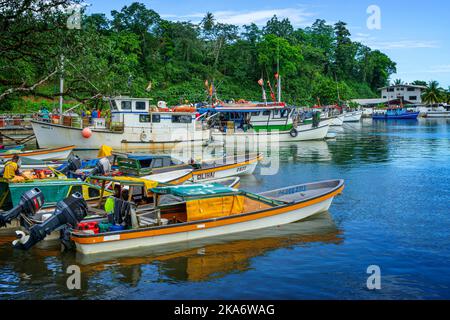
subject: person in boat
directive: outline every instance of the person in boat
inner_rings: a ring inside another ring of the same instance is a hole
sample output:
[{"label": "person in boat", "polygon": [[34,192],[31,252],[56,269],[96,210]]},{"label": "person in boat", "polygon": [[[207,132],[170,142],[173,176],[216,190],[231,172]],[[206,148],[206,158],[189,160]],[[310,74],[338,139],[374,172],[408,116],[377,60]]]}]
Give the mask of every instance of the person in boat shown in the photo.
[{"label": "person in boat", "polygon": [[42,118],[44,122],[50,122],[50,117],[49,112],[46,107],[44,107],[39,111],[41,118]]},{"label": "person in boat", "polygon": [[20,158],[18,155],[14,155],[12,159],[6,162],[6,163],[4,167],[3,178],[13,183],[19,183],[29,179],[20,171],[20,167],[21,163]]}]

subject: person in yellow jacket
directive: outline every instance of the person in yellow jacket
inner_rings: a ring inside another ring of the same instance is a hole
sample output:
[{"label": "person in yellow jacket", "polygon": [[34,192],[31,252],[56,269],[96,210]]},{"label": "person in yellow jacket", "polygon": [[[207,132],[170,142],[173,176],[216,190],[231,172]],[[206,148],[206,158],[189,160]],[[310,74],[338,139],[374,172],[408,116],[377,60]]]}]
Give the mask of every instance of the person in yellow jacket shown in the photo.
[{"label": "person in yellow jacket", "polygon": [[23,182],[27,179],[23,173],[19,171],[20,167],[20,159],[18,155],[14,155],[12,159],[6,162],[6,163],[4,167],[3,177],[11,182],[15,183],[19,182]]}]

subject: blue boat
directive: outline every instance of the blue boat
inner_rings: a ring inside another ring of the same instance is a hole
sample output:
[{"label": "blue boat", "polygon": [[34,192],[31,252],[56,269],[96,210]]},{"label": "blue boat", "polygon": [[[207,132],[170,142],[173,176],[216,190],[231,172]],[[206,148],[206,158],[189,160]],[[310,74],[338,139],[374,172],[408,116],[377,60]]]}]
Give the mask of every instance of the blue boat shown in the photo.
[{"label": "blue boat", "polygon": [[393,119],[398,120],[415,120],[419,117],[419,112],[415,112],[409,111],[405,108],[390,108],[383,112],[374,112],[372,116],[372,119],[377,120],[389,120]]}]

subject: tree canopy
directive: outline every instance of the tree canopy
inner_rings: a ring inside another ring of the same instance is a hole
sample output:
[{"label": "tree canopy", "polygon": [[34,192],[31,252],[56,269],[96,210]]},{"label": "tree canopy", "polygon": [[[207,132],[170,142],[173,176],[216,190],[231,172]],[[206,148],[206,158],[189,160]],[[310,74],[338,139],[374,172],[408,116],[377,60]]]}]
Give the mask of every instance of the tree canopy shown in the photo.
[{"label": "tree canopy", "polygon": [[345,23],[341,21],[331,26],[323,20],[317,20],[312,26],[305,28],[294,28],[289,20],[273,16],[263,28],[251,23],[242,27],[218,22],[212,13],[207,13],[200,23],[168,21],[164,19],[156,12],[140,3],[133,3],[117,11],[112,11],[110,20],[105,14],[82,15],[81,29],[67,29],[67,20],[70,15],[66,9],[79,1],[67,0],[0,1],[0,106],[4,109],[11,109],[20,98],[27,95],[46,97],[52,99],[59,94],[57,89],[58,77],[62,70],[61,57],[64,57],[65,99],[85,100],[97,94],[108,95],[120,94],[151,98],[155,101],[164,100],[173,105],[185,100],[198,101],[206,100],[204,81],[214,81],[220,99],[246,99],[261,100],[261,91],[257,82],[262,77],[273,84],[278,62],[282,81],[283,97],[288,103],[300,105],[315,104],[318,98],[324,104],[336,103],[339,95],[341,100],[363,97],[378,97],[377,89],[389,83],[389,77],[396,72],[396,64],[385,54],[351,40],[351,35]]}]

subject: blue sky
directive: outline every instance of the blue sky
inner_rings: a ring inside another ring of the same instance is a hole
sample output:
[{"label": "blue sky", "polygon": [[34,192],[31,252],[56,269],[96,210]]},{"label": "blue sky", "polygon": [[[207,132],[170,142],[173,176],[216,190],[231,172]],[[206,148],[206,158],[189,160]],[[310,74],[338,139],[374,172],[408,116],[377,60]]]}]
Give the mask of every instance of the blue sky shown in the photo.
[{"label": "blue sky", "polygon": [[[295,27],[304,27],[310,25],[317,19],[325,19],[329,24],[341,20],[347,22],[354,40],[359,41],[374,49],[380,49],[397,62],[397,73],[390,78],[395,79],[399,78],[406,82],[411,82],[415,80],[436,80],[446,89],[450,84],[450,18],[448,14],[450,10],[450,2],[441,0],[420,1],[416,0],[323,0],[319,1],[307,0],[280,0],[276,1],[256,0],[151,0],[140,0],[140,2],[159,13],[164,19],[198,22],[208,11],[213,13],[218,21],[240,25],[247,24],[254,22],[259,25],[263,25],[274,14],[280,17],[287,17]],[[111,10],[119,10],[124,6],[134,2],[122,0],[109,1],[101,0],[86,0],[91,4],[87,13],[95,13],[102,12],[109,15]],[[375,5],[380,8],[381,16],[381,29],[369,29],[366,24],[369,17],[367,10],[370,5]]]}]

